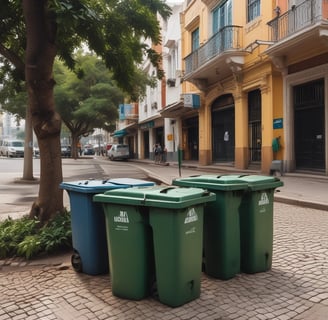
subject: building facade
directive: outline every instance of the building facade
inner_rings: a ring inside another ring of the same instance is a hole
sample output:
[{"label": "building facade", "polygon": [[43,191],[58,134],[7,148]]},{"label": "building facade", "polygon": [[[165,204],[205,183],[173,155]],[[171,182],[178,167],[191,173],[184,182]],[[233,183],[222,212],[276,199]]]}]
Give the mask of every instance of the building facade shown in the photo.
[{"label": "building facade", "polygon": [[198,114],[199,136],[199,163],[205,165],[216,163],[224,163],[239,169],[258,168],[264,173],[269,173],[274,160],[280,160],[286,172],[298,170],[315,171],[327,174],[327,88],[325,72],[326,66],[327,46],[325,42],[327,31],[327,0],[280,1],[246,0],[242,1],[224,0],[189,0],[182,15],[182,33],[184,69],[185,92],[195,89],[190,87],[190,83],[196,87],[201,97],[201,106]]},{"label": "building facade", "polygon": [[[183,151],[183,160],[193,160],[202,165],[219,164],[241,169],[255,168],[266,174],[270,173],[274,163],[279,163],[284,172],[299,171],[328,175],[328,43],[328,0],[187,0],[182,4],[172,6],[172,16],[166,21],[160,20],[162,31],[162,45],[157,48],[163,55],[163,67],[166,77],[154,88],[148,88],[146,98],[139,102],[139,119],[136,126],[137,155],[140,159],[153,158],[153,146],[157,143],[167,147],[169,160],[177,160],[178,149]],[[143,68],[151,75],[155,72],[149,62],[145,61]]]},{"label": "building facade", "polygon": [[316,172],[328,175],[328,75],[328,25],[327,21],[328,15],[328,0],[284,1],[277,2],[278,8],[276,17],[268,22],[271,45],[267,48],[266,52],[283,77],[282,95],[283,99],[284,143],[284,151],[283,155],[285,171],[289,172],[297,170]]},{"label": "building facade", "polygon": [[[274,135],[282,137],[282,130],[274,132],[272,128],[274,119],[282,117],[282,102],[281,95],[274,94],[274,88],[280,87],[282,82],[280,73],[275,71],[275,67],[270,59],[264,52],[268,45],[268,29],[267,22],[273,18],[273,1],[235,1],[231,0],[219,1],[190,1],[183,15],[183,37],[184,41],[183,52],[185,67],[185,80],[191,83],[198,89],[201,96],[201,106],[199,110],[199,162],[203,165],[214,163],[219,163],[233,166],[240,169],[245,169],[251,166],[259,168],[263,172],[269,172],[273,158],[272,143]],[[186,84],[185,89],[189,89]]]},{"label": "building facade", "polygon": [[[181,121],[174,115],[162,113],[165,108],[167,111],[170,106],[180,105],[182,70],[181,65],[182,61],[181,52],[181,34],[179,18],[182,8],[182,4],[171,4],[172,14],[166,21],[159,17],[159,24],[160,22],[162,40],[160,44],[152,48],[162,55],[162,67],[165,75],[163,79],[156,81],[156,85],[152,87],[147,86],[145,97],[139,101],[139,114],[137,127],[138,155],[138,159],[154,159],[154,151],[155,145],[161,145],[162,149],[166,151],[166,159],[169,161],[177,159],[177,151],[180,143],[179,140],[181,128]],[[141,69],[156,80],[157,71],[149,60],[145,59]],[[149,46],[153,45],[149,42]]]}]

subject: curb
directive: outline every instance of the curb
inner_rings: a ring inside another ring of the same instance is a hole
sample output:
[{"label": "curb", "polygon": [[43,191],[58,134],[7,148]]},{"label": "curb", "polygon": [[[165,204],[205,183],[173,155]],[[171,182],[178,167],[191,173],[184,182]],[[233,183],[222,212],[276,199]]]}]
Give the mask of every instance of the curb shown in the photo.
[{"label": "curb", "polygon": [[[274,196],[274,200],[277,202],[302,207],[319,210],[328,211],[328,204],[323,203],[319,202],[315,202],[303,200],[292,198],[282,196],[275,193]],[[167,181],[164,179],[154,174],[148,170],[143,168],[138,167],[141,169],[146,173],[149,178],[156,181],[167,185],[171,185],[171,181]]]},{"label": "curb", "polygon": [[319,210],[328,211],[328,205],[324,203],[308,201],[304,200],[295,199],[281,196],[276,196],[275,194],[274,199],[277,203],[278,202],[286,204],[298,206],[307,208]]}]

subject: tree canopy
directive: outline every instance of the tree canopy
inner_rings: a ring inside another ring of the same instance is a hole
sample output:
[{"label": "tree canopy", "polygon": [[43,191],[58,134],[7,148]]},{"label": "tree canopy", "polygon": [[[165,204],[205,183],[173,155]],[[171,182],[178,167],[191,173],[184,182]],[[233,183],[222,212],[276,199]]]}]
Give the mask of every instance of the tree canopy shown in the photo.
[{"label": "tree canopy", "polygon": [[11,78],[17,82],[17,90],[22,89],[21,85],[23,80],[28,94],[28,101],[27,112],[31,117],[33,129],[37,137],[40,150],[40,159],[41,165],[39,194],[32,206],[30,215],[39,217],[42,222],[46,222],[54,215],[63,210],[63,195],[58,186],[62,180],[62,172],[60,152],[60,141],[61,119],[55,106],[54,95],[55,81],[53,77],[53,67],[56,56],[73,70],[75,66],[74,54],[77,49],[85,45],[104,61],[106,67],[112,72],[113,78],[124,92],[133,95],[135,91],[137,66],[147,56],[156,67],[160,67],[161,56],[151,47],[141,40],[148,39],[155,45],[160,43],[160,31],[157,14],[167,19],[171,12],[170,7],[162,0],[6,0],[2,0],[0,16],[0,38],[1,74],[2,80]]},{"label": "tree canopy", "polygon": [[86,136],[93,132],[95,128],[101,128],[109,131],[113,131],[118,117],[118,105],[124,101],[124,96],[122,91],[117,87],[116,82],[112,79],[112,75],[105,65],[102,60],[91,54],[83,55],[80,53],[76,59],[76,68],[81,71],[77,73],[70,70],[60,61],[57,60],[54,66],[54,77],[57,84],[55,88],[55,101],[57,109],[61,116],[62,120],[71,133],[72,141],[72,154],[76,157],[77,153],[75,148],[81,136]]}]

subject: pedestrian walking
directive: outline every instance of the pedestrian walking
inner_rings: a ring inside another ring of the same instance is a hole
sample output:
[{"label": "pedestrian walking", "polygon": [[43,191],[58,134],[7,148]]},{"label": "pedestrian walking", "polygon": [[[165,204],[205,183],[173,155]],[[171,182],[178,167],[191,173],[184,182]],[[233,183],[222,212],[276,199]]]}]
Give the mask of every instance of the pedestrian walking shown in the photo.
[{"label": "pedestrian walking", "polygon": [[161,148],[160,144],[156,144],[154,149],[155,159],[155,164],[159,164],[160,163],[161,155]]}]

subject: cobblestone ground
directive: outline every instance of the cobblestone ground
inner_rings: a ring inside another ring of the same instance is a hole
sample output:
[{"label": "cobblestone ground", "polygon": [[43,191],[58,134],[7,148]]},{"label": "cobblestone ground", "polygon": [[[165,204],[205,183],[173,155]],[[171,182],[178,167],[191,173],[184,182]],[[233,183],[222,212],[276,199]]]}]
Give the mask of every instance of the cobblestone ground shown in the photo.
[{"label": "cobblestone ground", "polygon": [[69,263],[58,266],[19,266],[3,267],[0,276],[0,320],[69,319],[79,320],[90,319],[130,320],[160,319],[164,320],[183,319],[226,320],[235,319],[242,320],[287,319],[328,320],[328,212],[297,207],[276,203],[274,213],[275,229],[274,234],[273,267],[271,271],[251,275],[241,274],[230,280],[224,281],[210,278],[203,274],[201,282],[202,290],[200,298],[177,308],[171,308],[162,304],[154,297],[138,301],[125,300],[114,297],[111,292],[110,276],[90,276],[74,272]]}]

